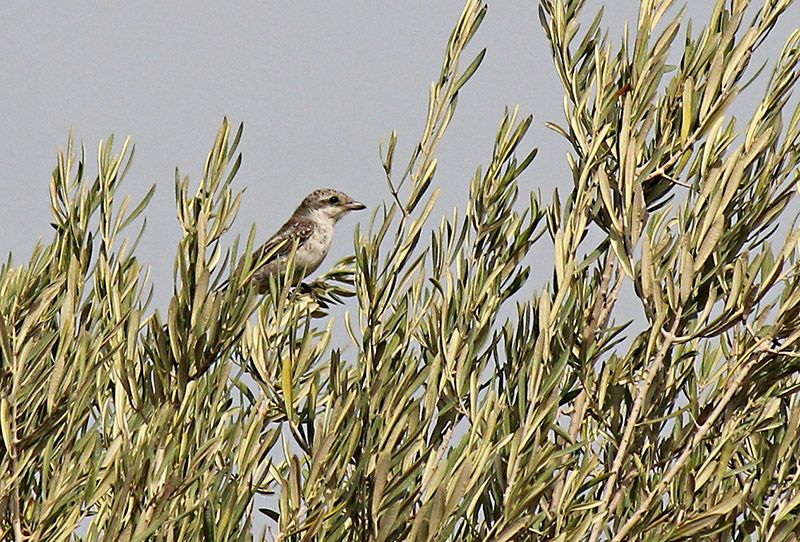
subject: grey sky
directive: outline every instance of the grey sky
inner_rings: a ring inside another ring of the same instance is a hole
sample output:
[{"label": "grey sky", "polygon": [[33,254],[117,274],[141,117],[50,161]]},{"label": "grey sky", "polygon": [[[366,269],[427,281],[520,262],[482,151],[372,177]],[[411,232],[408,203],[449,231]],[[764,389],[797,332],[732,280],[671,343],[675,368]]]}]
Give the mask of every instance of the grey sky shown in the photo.
[{"label": "grey sky", "polygon": [[[48,184],[58,146],[65,146],[70,128],[87,147],[90,175],[95,175],[97,142],[114,132],[120,140],[129,134],[136,144],[136,158],[122,191],[140,197],[153,182],[159,186],[147,213],[148,226],[138,257],[151,266],[157,306],[164,307],[172,288],[172,266],[179,229],[174,210],[173,181],[176,165],[197,184],[206,154],[223,116],[246,123],[242,147],[244,161],[236,182],[248,191],[233,233],[247,234],[251,223],[257,222],[259,243],[273,232],[307,192],[322,185],[342,189],[373,208],[388,196],[377,152],[379,141],[394,129],[399,133],[398,163],[403,163],[424,122],[429,82],[438,74],[445,42],[463,6],[463,0],[255,2],[29,2],[5,0],[0,5],[0,71],[2,75],[0,152],[0,254],[13,252],[17,264],[27,260],[38,238],[50,239]],[[519,104],[522,114],[532,113],[536,121],[525,143],[541,151],[521,180],[523,191],[540,189],[547,204],[555,186],[569,187],[565,143],[543,125],[545,121],[563,122],[563,96],[538,19],[536,1],[494,0],[470,51],[489,48],[484,64],[459,98],[459,109],[441,149],[437,183],[445,189],[438,209],[443,214],[464,202],[469,180],[478,165],[488,162],[496,128],[505,107]],[[800,24],[800,5],[794,5],[756,60],[775,57],[792,29]],[[635,17],[638,1],[607,2],[605,23],[616,41],[624,20]],[[352,243],[351,227],[362,215],[348,217],[339,227],[327,265],[349,252]],[[698,29],[712,4],[711,0],[689,0],[689,11]],[[746,94],[742,111],[753,109],[760,92]],[[585,13],[593,15],[600,1],[589,1]],[[534,278],[537,283],[549,280],[549,271]],[[549,252],[549,245],[540,242],[539,251]]]}]

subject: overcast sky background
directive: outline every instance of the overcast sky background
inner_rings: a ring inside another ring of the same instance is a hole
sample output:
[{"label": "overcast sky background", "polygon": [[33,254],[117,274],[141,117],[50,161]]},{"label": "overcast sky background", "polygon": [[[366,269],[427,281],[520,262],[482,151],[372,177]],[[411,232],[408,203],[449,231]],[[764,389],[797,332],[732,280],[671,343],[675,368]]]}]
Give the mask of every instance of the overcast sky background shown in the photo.
[{"label": "overcast sky background", "polygon": [[[424,122],[429,84],[438,74],[446,41],[463,7],[463,0],[251,2],[29,2],[5,0],[0,4],[0,73],[2,77],[0,151],[0,254],[12,252],[17,263],[27,261],[37,239],[51,239],[48,186],[59,146],[65,147],[70,128],[87,149],[89,174],[95,176],[97,142],[114,132],[120,141],[129,134],[137,146],[134,164],[120,193],[141,197],[154,182],[158,188],[147,212],[148,227],[137,255],[152,268],[156,306],[164,308],[172,291],[172,264],[180,231],[175,215],[173,188],[175,166],[198,183],[206,155],[223,116],[245,124],[242,167],[235,183],[248,191],[228,243],[257,223],[259,243],[272,234],[309,190],[327,186],[341,189],[373,208],[389,197],[378,154],[379,141],[396,129],[400,138],[396,162],[403,166]],[[470,178],[478,165],[488,163],[496,129],[505,107],[519,104],[522,114],[533,113],[535,120],[525,144],[541,151],[521,180],[522,192],[541,190],[546,205],[556,185],[566,192],[571,182],[565,156],[567,145],[544,126],[546,121],[563,122],[563,96],[539,22],[535,0],[494,0],[471,48],[470,59],[483,47],[489,48],[483,65],[461,93],[456,116],[441,147],[436,181],[443,189],[437,217],[464,203]],[[800,5],[795,4],[756,57],[754,65],[778,54],[790,32],[800,24]],[[605,24],[617,42],[625,19],[635,20],[638,1],[607,1]],[[352,226],[367,214],[347,217],[339,227],[331,254],[322,268],[352,251]],[[687,13],[698,31],[714,3],[710,0],[689,0]],[[744,116],[755,107],[763,86],[756,86],[745,95],[735,109]],[[525,287],[531,292],[551,277],[547,267]],[[544,258],[551,249],[546,237],[535,249]],[[584,14],[593,16],[601,1],[589,1]]]}]

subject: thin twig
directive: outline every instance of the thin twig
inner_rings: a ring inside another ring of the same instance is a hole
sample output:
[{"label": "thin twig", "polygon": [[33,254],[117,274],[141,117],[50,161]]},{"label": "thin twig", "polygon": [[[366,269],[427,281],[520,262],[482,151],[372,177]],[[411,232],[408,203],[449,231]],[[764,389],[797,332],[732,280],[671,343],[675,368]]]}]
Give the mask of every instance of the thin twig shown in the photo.
[{"label": "thin twig", "polygon": [[640,384],[638,393],[630,412],[624,433],[619,445],[618,451],[613,462],[610,475],[606,482],[601,499],[601,504],[590,537],[590,542],[597,542],[602,531],[604,522],[614,496],[614,489],[631,441],[634,429],[638,423],[639,415],[644,403],[644,399],[647,394],[663,364],[665,358],[675,339],[675,333],[681,321],[682,310],[678,309],[669,332],[663,332],[664,340],[647,372],[645,380]]},{"label": "thin twig", "polygon": [[[584,348],[588,347],[596,338],[598,328],[606,323],[617,298],[623,275],[619,274],[611,294],[608,294],[609,284],[614,271],[616,258],[614,253],[610,251],[605,262],[599,290],[593,305],[590,322],[584,340]],[[576,441],[584,420],[589,404],[585,387],[579,394],[576,399],[573,413],[571,417],[568,432],[572,445]],[[556,514],[565,487],[568,471],[564,468],[555,484],[550,509],[552,514]]]},{"label": "thin twig", "polygon": [[704,423],[697,430],[691,442],[685,449],[670,469],[652,491],[648,493],[639,505],[636,511],[625,523],[613,538],[613,542],[619,542],[623,541],[636,524],[649,510],[650,504],[654,498],[662,494],[672,480],[683,468],[689,457],[710,430],[718,418],[727,407],[734,395],[739,389],[752,368],[763,356],[757,355],[751,358],[740,370],[738,374],[728,386],[725,393]]},{"label": "thin twig", "polygon": [[[10,442],[7,443],[8,447],[9,459],[10,475],[13,476],[18,473],[18,456],[19,452],[17,448],[18,439],[17,438],[17,418],[18,414],[17,407],[17,400],[19,396],[19,391],[17,383],[20,379],[12,378],[12,385],[10,394],[8,398],[10,409]],[[11,504],[12,524],[14,535],[15,542],[21,542],[25,539],[22,530],[22,514],[20,508],[20,487],[19,480],[12,485],[12,500]],[[11,368],[13,374],[20,370],[16,353],[16,347],[9,344],[7,354],[11,359]]]},{"label": "thin twig", "polygon": [[404,218],[408,217],[408,213],[405,207],[402,203],[399,197],[399,193],[398,189],[394,184],[392,180],[391,172],[389,168],[385,166],[386,178],[390,188],[390,192],[392,196],[399,208],[402,213]]}]

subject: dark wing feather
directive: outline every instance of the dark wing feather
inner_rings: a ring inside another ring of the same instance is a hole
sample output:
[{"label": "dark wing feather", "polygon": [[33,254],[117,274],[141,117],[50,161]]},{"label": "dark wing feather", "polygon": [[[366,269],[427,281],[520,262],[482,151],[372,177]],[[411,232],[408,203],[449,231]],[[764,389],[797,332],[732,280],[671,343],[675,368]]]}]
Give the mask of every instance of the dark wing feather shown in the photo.
[{"label": "dark wing feather", "polygon": [[294,217],[288,221],[263,245],[253,254],[253,261],[256,263],[268,255],[270,255],[268,259],[262,263],[265,265],[276,259],[287,256],[292,249],[295,239],[299,246],[306,242],[314,232],[314,221],[309,219]]},{"label": "dark wing feather", "polygon": [[[296,238],[298,247],[304,243],[312,236],[315,226],[313,220],[295,215],[290,219],[267,241],[252,254],[252,264],[257,265],[261,262],[260,269],[279,258],[286,257],[292,249]],[[239,273],[244,263],[243,257],[237,267],[235,273]],[[223,289],[230,282],[226,279],[217,289]],[[254,274],[258,275],[258,269]],[[261,260],[267,257],[265,261]]]},{"label": "dark wing feather", "polygon": [[[254,279],[259,276],[259,270],[262,270],[275,260],[288,256],[296,240],[298,247],[307,241],[314,232],[314,223],[311,219],[293,216],[267,241],[252,254],[252,265],[259,266],[253,274]],[[243,257],[235,271],[239,274],[244,263]]]}]

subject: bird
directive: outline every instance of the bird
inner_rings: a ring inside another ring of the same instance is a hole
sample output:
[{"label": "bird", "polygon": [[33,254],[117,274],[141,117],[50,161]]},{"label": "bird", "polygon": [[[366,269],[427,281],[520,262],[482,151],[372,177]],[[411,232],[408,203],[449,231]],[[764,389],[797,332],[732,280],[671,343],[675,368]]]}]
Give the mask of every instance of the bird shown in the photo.
[{"label": "bird", "polygon": [[254,252],[252,260],[258,262],[267,259],[252,275],[252,280],[258,294],[264,294],[269,290],[270,277],[279,277],[285,273],[291,251],[296,246],[294,257],[294,270],[289,282],[296,287],[306,277],[315,271],[326,257],[331,245],[334,225],[349,212],[366,209],[365,205],[355,200],[343,192],[329,188],[315,190],[306,196],[279,230]]}]

